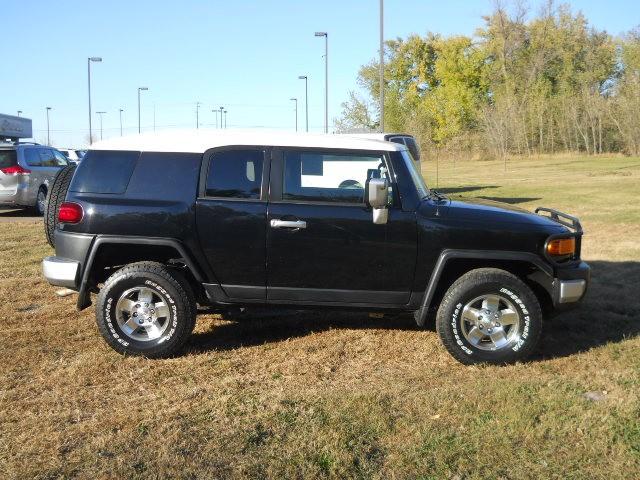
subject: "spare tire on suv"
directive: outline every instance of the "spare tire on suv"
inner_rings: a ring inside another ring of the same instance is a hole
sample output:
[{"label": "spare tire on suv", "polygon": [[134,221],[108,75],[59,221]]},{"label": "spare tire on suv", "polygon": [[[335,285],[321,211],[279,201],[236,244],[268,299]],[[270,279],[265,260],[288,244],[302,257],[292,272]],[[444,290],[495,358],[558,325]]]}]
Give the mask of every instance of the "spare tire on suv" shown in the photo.
[{"label": "spare tire on suv", "polygon": [[50,246],[55,247],[55,241],[54,234],[58,224],[58,211],[60,206],[64,201],[71,181],[77,165],[69,165],[59,170],[52,182],[46,202],[44,213],[44,226],[46,238]]}]

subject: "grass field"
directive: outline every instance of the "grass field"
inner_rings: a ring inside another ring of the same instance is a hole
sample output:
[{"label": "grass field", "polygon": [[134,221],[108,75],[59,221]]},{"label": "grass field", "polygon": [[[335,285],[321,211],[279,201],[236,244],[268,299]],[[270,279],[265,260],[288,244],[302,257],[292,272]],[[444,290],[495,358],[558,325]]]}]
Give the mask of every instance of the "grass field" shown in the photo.
[{"label": "grass field", "polygon": [[[505,172],[500,162],[448,162],[438,164],[437,187],[452,194],[501,199],[524,207],[551,206],[580,216],[586,232],[582,256],[593,265],[593,283],[582,308],[547,322],[538,354],[527,363],[506,367],[463,367],[446,353],[434,331],[417,329],[407,317],[368,318],[366,314],[305,312],[233,323],[212,315],[202,316],[183,357],[159,361],[121,357],[108,348],[97,332],[92,309],[77,313],[74,296],[58,299],[40,275],[40,259],[50,253],[40,223],[0,222],[0,478],[438,478],[455,479],[506,478],[640,478],[640,158],[550,158],[512,160]],[[435,185],[436,163],[427,163],[424,172],[429,184]]]}]

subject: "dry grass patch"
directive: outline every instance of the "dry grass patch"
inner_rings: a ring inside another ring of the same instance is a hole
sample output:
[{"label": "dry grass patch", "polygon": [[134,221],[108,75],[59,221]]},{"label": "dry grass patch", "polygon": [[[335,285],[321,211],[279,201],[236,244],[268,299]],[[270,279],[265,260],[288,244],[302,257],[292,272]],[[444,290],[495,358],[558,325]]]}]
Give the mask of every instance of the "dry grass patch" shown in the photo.
[{"label": "dry grass patch", "polygon": [[[134,477],[139,478],[527,478],[640,478],[640,304],[638,284],[640,265],[639,159],[546,158],[511,164],[506,175],[498,162],[440,164],[439,187],[466,189],[464,194],[504,198],[528,208],[542,204],[581,214],[587,234],[583,256],[593,263],[594,283],[583,308],[547,322],[539,354],[531,362],[508,367],[462,367],[447,355],[433,330],[418,330],[406,316],[371,319],[365,313],[293,312],[282,315],[265,314],[243,322],[230,322],[213,315],[202,316],[183,357],[158,361],[118,356],[103,343],[94,324],[93,310],[76,313],[74,297],[58,298],[40,276],[39,261],[50,252],[39,224],[0,223],[0,327],[0,472],[8,478]],[[424,175],[431,181],[433,164],[428,164]],[[586,392],[597,392],[597,402],[584,397]]]}]

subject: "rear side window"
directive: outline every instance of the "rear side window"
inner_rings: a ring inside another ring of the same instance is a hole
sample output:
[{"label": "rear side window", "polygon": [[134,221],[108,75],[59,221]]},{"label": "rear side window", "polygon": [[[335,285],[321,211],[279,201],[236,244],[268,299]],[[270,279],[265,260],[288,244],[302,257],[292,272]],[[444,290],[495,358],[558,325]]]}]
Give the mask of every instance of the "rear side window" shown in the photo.
[{"label": "rear side window", "polygon": [[70,191],[84,193],[121,194],[125,192],[141,152],[127,151],[89,151],[78,167],[70,186]]},{"label": "rear side window", "polygon": [[0,168],[5,168],[13,166],[17,164],[17,158],[15,150],[0,150]]},{"label": "rear side window", "polygon": [[231,150],[223,152],[217,152],[212,155],[208,172],[206,186],[206,196],[228,198],[255,199],[260,198],[264,152],[260,150]]},{"label": "rear side window", "polygon": [[34,148],[28,148],[24,150],[24,155],[27,165],[33,167],[38,166],[42,166],[42,161],[38,149]]}]

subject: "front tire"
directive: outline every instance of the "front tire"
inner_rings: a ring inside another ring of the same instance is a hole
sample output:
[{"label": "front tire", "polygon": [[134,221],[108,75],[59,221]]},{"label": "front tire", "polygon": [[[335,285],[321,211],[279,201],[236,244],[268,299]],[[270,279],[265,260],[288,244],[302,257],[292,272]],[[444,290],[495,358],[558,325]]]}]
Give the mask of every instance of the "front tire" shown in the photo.
[{"label": "front tire", "polygon": [[455,359],[466,365],[482,363],[499,364],[513,363],[525,359],[536,348],[542,329],[542,314],[538,300],[529,287],[516,276],[503,270],[488,268],[483,268],[470,271],[456,280],[446,293],[438,310],[436,321],[436,329],[445,347]]},{"label": "front tire", "polygon": [[108,278],[100,292],[96,304],[96,319],[99,330],[106,342],[115,350],[120,353],[151,358],[160,358],[172,356],[182,347],[190,335],[195,325],[196,305],[193,294],[188,284],[179,274],[156,262],[139,262],[124,267]]}]

